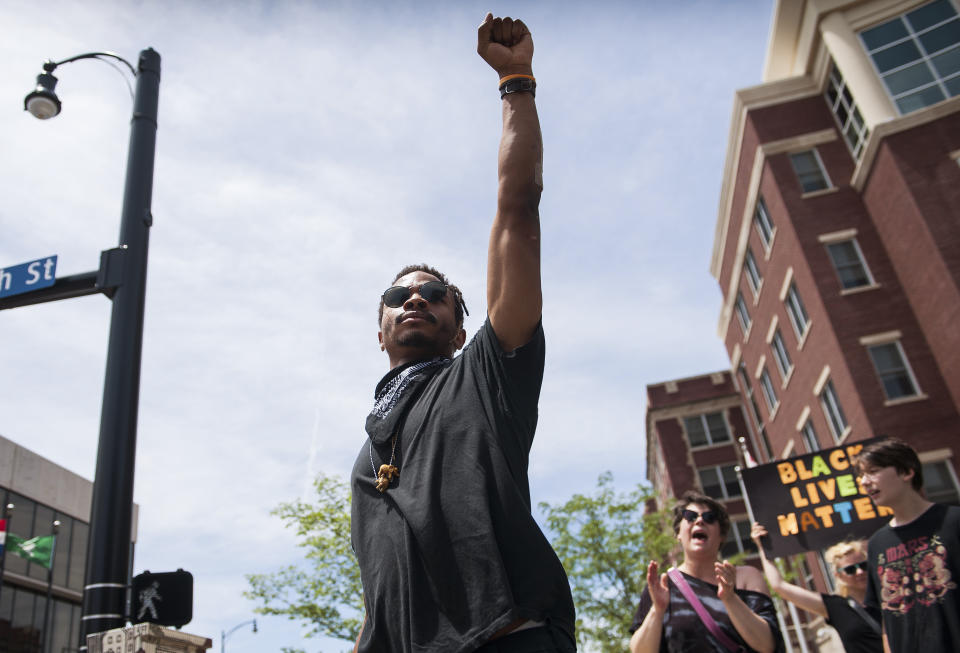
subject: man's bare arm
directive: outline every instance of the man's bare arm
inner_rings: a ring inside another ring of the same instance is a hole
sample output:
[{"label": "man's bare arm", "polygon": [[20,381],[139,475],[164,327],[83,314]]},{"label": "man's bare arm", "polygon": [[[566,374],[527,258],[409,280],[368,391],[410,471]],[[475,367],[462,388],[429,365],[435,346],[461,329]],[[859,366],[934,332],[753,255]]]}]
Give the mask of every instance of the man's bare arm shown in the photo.
[{"label": "man's bare arm", "polygon": [[[542,187],[542,138],[533,94],[529,92],[508,93],[503,100],[503,129],[499,153],[499,182],[496,214],[491,231],[488,254],[487,298],[491,324],[503,349],[510,352],[529,341],[540,319],[542,307],[540,268],[540,245],[539,204]],[[478,29],[478,53],[502,78],[511,75],[532,76],[533,41],[529,31],[521,20],[495,18],[489,13]]]}]

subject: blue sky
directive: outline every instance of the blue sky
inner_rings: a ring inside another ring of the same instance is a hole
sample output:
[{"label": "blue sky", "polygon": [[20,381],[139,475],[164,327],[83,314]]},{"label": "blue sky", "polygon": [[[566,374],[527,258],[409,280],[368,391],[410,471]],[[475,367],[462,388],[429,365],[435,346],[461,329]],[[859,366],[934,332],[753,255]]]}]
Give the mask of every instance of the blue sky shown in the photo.
[{"label": "blue sky", "polygon": [[[246,573],[271,571],[298,558],[293,536],[267,513],[277,504],[301,496],[315,472],[346,475],[364,440],[363,424],[375,383],[388,367],[376,341],[376,299],[403,264],[426,261],[442,269],[463,289],[471,314],[466,325],[471,336],[483,321],[486,239],[494,208],[500,113],[496,74],[475,54],[476,27],[487,11],[524,18],[534,35],[539,108],[545,141],[542,223],[547,366],[530,472],[533,501],[559,501],[592,488],[600,472],[611,469],[623,489],[643,479],[645,385],[728,367],[716,330],[721,293],[708,271],[734,90],[760,82],[773,1],[573,2],[109,2],[2,3],[0,58],[0,268],[57,253],[59,276],[95,270],[100,252],[117,244],[131,102],[121,74],[94,60],[65,65],[57,71],[63,114],[38,122],[21,109],[43,61],[95,50],[114,50],[135,63],[139,50],[152,46],[163,56],[148,282],[135,495],[141,508],[135,572],[187,569],[196,577],[194,620],[185,630],[219,640],[220,631],[254,616],[241,594]],[[94,472],[110,302],[97,296],[0,312],[0,434],[89,478]],[[228,641],[230,652],[269,651],[300,644],[300,628],[281,619],[259,619],[260,633],[238,632]],[[307,650],[337,652],[348,645],[316,640]]]}]

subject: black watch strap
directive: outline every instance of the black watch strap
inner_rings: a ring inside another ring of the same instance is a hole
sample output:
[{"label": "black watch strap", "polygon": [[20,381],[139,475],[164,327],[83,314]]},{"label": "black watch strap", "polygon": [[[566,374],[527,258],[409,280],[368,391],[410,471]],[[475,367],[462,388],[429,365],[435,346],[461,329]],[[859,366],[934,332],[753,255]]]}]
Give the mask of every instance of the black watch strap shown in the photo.
[{"label": "black watch strap", "polygon": [[507,94],[521,92],[530,92],[535,98],[536,90],[536,82],[533,80],[525,78],[515,78],[503,83],[499,88],[502,100]]}]

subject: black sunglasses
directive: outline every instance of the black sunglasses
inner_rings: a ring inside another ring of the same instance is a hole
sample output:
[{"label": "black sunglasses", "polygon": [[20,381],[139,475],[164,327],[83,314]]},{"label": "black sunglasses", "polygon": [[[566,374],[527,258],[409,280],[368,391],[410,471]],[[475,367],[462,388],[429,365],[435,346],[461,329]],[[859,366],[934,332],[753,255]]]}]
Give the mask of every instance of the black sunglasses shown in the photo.
[{"label": "black sunglasses", "polygon": [[691,523],[695,523],[699,516],[707,524],[713,524],[718,521],[719,517],[716,511],[710,510],[700,513],[689,509],[685,509],[681,512],[683,519]]},{"label": "black sunglasses", "polygon": [[847,575],[854,575],[858,569],[859,570],[866,572],[868,567],[867,561],[864,561],[857,563],[838,568],[838,572],[839,571]]},{"label": "black sunglasses", "polygon": [[[411,296],[416,285],[412,287],[400,286],[392,286],[385,291],[382,296],[382,300],[385,306],[393,308],[401,307]],[[429,281],[420,285],[418,289],[418,294],[425,300],[430,303],[435,303],[442,300],[447,292],[447,286],[439,281]]]}]

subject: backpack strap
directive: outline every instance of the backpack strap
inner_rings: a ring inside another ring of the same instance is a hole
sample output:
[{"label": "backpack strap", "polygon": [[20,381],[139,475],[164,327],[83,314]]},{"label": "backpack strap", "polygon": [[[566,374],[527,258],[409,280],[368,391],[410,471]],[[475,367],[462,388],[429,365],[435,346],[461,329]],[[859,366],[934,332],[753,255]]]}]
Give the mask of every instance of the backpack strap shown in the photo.
[{"label": "backpack strap", "polygon": [[873,631],[875,634],[880,635],[881,631],[879,624],[867,611],[864,607],[859,604],[855,599],[847,597],[846,601],[850,608],[854,610]]},{"label": "backpack strap", "polygon": [[714,637],[728,650],[734,653],[744,650],[721,630],[719,626],[703,605],[680,571],[674,567],[667,571],[668,576],[675,584],[691,606],[692,606],[703,623]]}]

